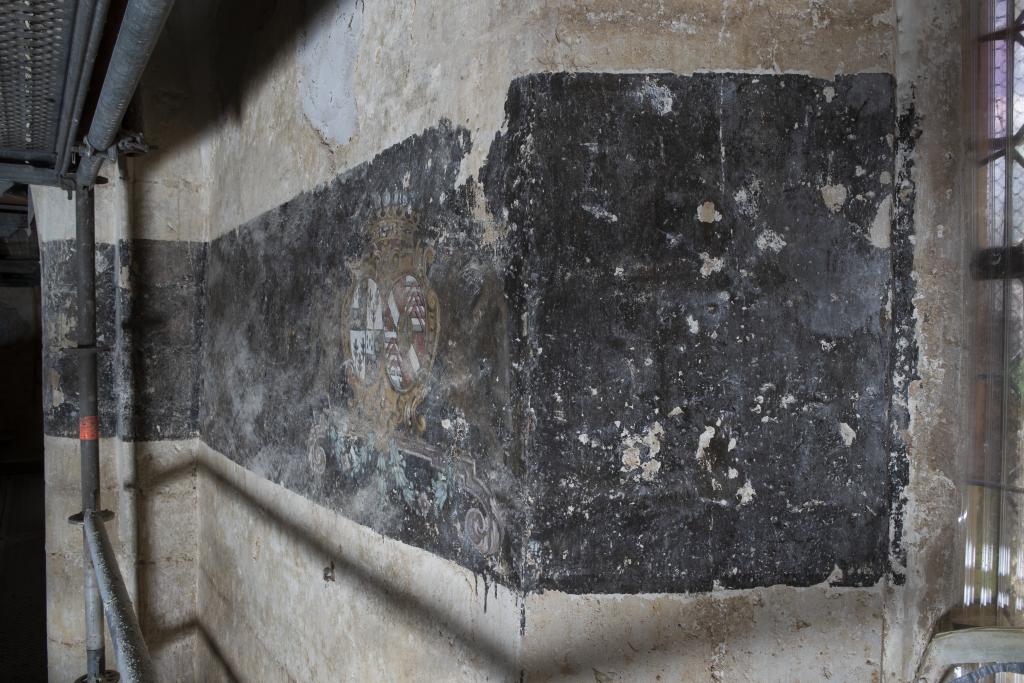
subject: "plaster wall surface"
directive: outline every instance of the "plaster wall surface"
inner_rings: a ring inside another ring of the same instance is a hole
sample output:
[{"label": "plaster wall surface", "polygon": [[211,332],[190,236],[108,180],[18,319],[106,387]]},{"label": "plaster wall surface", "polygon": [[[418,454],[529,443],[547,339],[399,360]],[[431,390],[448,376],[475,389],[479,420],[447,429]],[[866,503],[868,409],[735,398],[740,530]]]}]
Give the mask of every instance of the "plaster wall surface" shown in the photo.
[{"label": "plaster wall surface", "polygon": [[[151,115],[146,127],[159,151],[130,165],[129,178],[98,190],[100,240],[113,244],[124,236],[166,240],[208,241],[371,158],[382,150],[446,119],[469,130],[472,148],[462,163],[459,183],[478,177],[492,139],[502,130],[507,86],[516,77],[540,71],[660,72],[739,71],[797,73],[829,78],[839,73],[895,73],[900,116],[913,104],[922,119],[907,191],[914,191],[916,339],[921,349],[920,376],[910,386],[909,483],[905,514],[907,584],[860,588],[778,587],[694,595],[570,596],[554,592],[517,596],[501,586],[484,588],[482,579],[454,564],[375,534],[239,467],[200,443],[196,475],[186,474],[166,496],[183,504],[170,526],[180,535],[154,546],[168,549],[166,580],[182,587],[166,615],[150,622],[178,678],[259,680],[281,676],[299,679],[517,680],[522,669],[530,680],[647,680],[659,675],[687,680],[794,680],[794,669],[809,679],[907,681],[935,620],[952,598],[948,571],[953,533],[953,471],[959,362],[958,262],[956,176],[958,159],[959,17],[946,3],[690,2],[589,3],[492,1],[412,3],[311,2],[300,12],[272,2],[247,5],[238,40],[203,41],[201,21],[223,30],[233,5],[179,2],[143,87]],[[80,580],[71,538],[56,527],[72,502],[74,441],[50,437],[47,447],[48,492],[48,542],[52,673],[79,675],[73,653],[80,652]],[[67,201],[37,202],[44,240],[74,235]],[[104,490],[116,504],[126,490],[113,479]],[[125,453],[125,445],[104,441],[107,459]],[[330,116],[332,98],[348,96],[343,112]],[[323,64],[336,65],[339,80],[324,78]],[[116,461],[104,469],[115,473],[131,467]],[[150,444],[135,443],[136,462]],[[504,226],[480,206],[481,218]],[[184,52],[187,70],[173,68]],[[334,581],[323,579],[333,561]]]},{"label": "plaster wall surface", "polygon": [[494,681],[517,680],[522,596],[430,553],[381,536],[243,468],[204,445],[199,455],[200,557],[198,579],[199,645],[195,680],[397,680]]},{"label": "plaster wall surface", "polygon": [[[507,87],[515,77],[538,72],[571,71],[693,73],[703,71],[787,72],[830,78],[839,73],[893,72],[895,35],[894,5],[884,0],[832,3],[797,0],[781,2],[640,2],[624,7],[609,3],[483,1],[407,3],[313,2],[305,14],[268,3],[256,3],[251,14],[263,16],[243,45],[229,44],[221,49],[245,55],[214,62],[214,89],[221,98],[234,103],[232,116],[219,120],[211,160],[210,237],[214,237],[369,159],[382,150],[446,119],[471,131],[474,148],[463,164],[460,181],[479,176],[491,138],[502,128]],[[337,63],[341,81],[351,80],[356,122],[346,143],[326,125],[312,125],[301,103],[334,97],[336,83],[309,75],[309,64]],[[308,36],[317,21],[338,27],[339,35],[328,45],[308,39],[300,45],[285,37],[297,28]],[[248,69],[232,68],[230,62],[250,61]],[[347,29],[346,18],[352,17],[354,29]]]}]

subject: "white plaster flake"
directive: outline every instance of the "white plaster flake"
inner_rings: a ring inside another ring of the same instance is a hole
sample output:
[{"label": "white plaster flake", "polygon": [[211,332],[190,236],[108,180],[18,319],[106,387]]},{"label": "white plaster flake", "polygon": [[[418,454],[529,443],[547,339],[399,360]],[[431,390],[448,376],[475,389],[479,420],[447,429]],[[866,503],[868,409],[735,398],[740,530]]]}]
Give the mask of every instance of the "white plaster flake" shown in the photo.
[{"label": "white plaster flake", "polygon": [[671,113],[673,107],[674,99],[671,90],[665,86],[648,79],[644,83],[640,89],[639,94],[640,100],[650,106],[654,111],[663,116]]},{"label": "white plaster flake", "polygon": [[646,428],[643,436],[624,430],[622,434],[622,472],[632,472],[641,467],[644,479],[650,481],[660,469],[661,463],[654,458],[661,452],[661,443],[660,438],[665,432],[660,422],[656,421]]},{"label": "white plaster flake", "polygon": [[855,430],[846,423],[842,421],[839,425],[839,429],[840,435],[844,443],[847,447],[851,446],[855,440],[856,436]]},{"label": "white plaster flake", "polygon": [[756,495],[756,492],[748,478],[742,487],[737,491],[736,496],[738,498],[740,506],[744,506],[750,503]]},{"label": "white plaster flake", "polygon": [[661,461],[652,459],[646,462],[644,462],[641,468],[642,472],[641,477],[646,481],[652,481],[657,475],[661,468]]},{"label": "white plaster flake", "polygon": [[888,249],[891,244],[890,240],[892,213],[892,205],[891,196],[887,195],[879,204],[877,212],[869,230],[869,241],[875,247],[881,249]]},{"label": "white plaster flake", "polygon": [[701,259],[701,265],[700,272],[703,277],[707,277],[714,273],[722,270],[724,266],[724,260],[719,257],[712,258],[708,252],[701,252],[699,255]]},{"label": "white plaster flake", "polygon": [[705,453],[712,440],[716,433],[715,427],[711,426],[706,426],[704,432],[702,432],[698,439],[698,447],[696,453],[697,460],[701,463],[710,471],[710,465],[707,461]]},{"label": "white plaster flake", "polygon": [[618,223],[618,216],[597,205],[591,204],[583,204],[582,208],[595,217],[613,223]]},{"label": "white plaster flake", "polygon": [[847,200],[848,192],[846,187],[841,184],[831,184],[820,187],[820,191],[823,201],[828,209],[833,213],[838,213]]},{"label": "white plaster flake", "polygon": [[722,218],[722,214],[716,209],[715,204],[711,201],[706,201],[698,207],[696,214],[697,220],[701,222],[711,224],[709,223],[719,222]]},{"label": "white plaster flake", "polygon": [[762,251],[769,250],[776,253],[780,252],[788,243],[777,233],[767,228],[760,234],[756,240],[756,246]]}]

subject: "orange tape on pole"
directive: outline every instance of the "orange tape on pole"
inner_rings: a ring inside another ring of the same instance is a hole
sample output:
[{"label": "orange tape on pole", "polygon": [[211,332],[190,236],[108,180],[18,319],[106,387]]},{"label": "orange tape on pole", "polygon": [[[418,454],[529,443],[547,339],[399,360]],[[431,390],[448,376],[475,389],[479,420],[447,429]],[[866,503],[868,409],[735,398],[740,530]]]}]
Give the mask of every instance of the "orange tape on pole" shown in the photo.
[{"label": "orange tape on pole", "polygon": [[79,439],[85,441],[93,441],[98,439],[98,416],[87,416],[80,418],[79,431]]}]

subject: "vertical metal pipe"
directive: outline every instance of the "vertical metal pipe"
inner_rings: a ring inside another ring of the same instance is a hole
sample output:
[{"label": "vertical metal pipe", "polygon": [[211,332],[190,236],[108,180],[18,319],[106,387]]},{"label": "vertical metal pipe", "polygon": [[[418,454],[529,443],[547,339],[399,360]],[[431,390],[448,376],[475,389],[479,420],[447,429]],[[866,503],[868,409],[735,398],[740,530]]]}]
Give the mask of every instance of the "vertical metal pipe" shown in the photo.
[{"label": "vertical metal pipe", "polygon": [[[93,189],[87,188],[76,190],[77,327],[79,398],[79,424],[81,487],[83,516],[100,510],[100,495],[97,390],[95,267],[95,211]],[[103,610],[95,575],[83,529],[85,614],[87,661],[86,680],[90,683],[101,680],[105,668],[104,653]]]}]

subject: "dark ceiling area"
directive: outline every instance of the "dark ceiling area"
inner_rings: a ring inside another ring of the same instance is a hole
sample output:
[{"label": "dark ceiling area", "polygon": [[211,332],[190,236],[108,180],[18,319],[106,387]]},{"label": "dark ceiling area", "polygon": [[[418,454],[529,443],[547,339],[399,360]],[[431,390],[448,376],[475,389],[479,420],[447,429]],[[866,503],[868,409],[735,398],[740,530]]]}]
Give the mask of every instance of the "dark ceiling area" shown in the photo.
[{"label": "dark ceiling area", "polygon": [[0,197],[0,287],[39,287],[39,251],[38,238],[30,208],[31,204],[26,185],[15,185],[8,188]]}]

